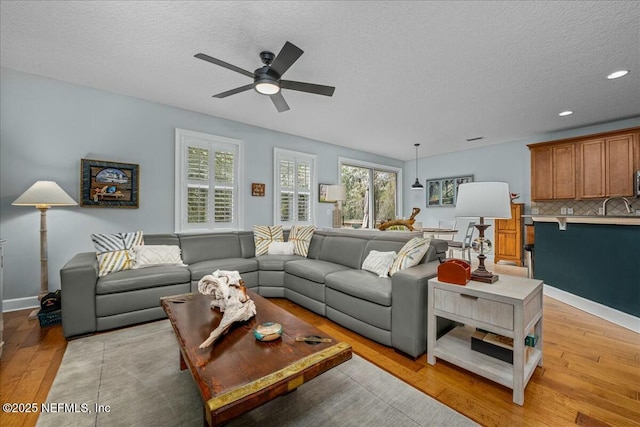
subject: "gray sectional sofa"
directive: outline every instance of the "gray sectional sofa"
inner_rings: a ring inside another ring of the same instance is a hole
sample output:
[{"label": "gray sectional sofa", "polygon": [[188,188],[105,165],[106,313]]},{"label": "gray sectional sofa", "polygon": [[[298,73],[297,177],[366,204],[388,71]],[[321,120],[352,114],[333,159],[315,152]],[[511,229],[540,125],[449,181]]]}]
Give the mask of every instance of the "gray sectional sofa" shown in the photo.
[{"label": "gray sectional sofa", "polygon": [[[145,245],[180,245],[185,266],[160,266],[116,272],[99,278],[97,258],[94,252],[76,254],[61,270],[63,332],[67,338],[163,318],[165,314],[158,304],[161,297],[197,291],[197,284],[202,277],[218,269],[239,271],[247,287],[266,297],[286,298],[366,337],[415,357],[426,351],[426,314],[427,280],[436,276],[438,263],[446,256],[447,242],[433,239],[430,248],[419,265],[398,272],[390,278],[380,278],[376,274],[360,269],[370,250],[397,251],[411,238],[421,233],[362,231],[315,231],[310,244],[308,257],[293,255],[264,255],[256,257],[252,230],[222,233],[192,234],[158,234],[144,235]],[[437,326],[440,333],[452,326],[449,321],[441,320]]]}]

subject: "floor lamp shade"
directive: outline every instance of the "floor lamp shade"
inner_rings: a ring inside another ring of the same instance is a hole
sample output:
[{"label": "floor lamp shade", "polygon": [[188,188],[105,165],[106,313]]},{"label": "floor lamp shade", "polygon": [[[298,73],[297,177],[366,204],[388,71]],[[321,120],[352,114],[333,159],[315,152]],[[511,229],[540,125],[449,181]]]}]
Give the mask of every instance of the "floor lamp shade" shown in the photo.
[{"label": "floor lamp shade", "polygon": [[50,181],[37,181],[13,202],[12,205],[21,206],[33,206],[41,211],[40,232],[41,275],[41,286],[39,300],[48,293],[48,267],[47,244],[47,234],[46,211],[52,206],[72,206],[77,204],[56,182]]},{"label": "floor lamp shade", "polygon": [[333,228],[340,228],[342,225],[342,211],[341,207],[342,201],[346,200],[346,190],[345,186],[339,185],[329,185],[327,188],[327,200],[334,201],[336,202],[336,206],[333,212]]},{"label": "floor lamp shade", "polygon": [[492,283],[498,280],[498,276],[486,270],[484,263],[486,257],[484,254],[485,231],[490,225],[484,223],[484,218],[499,219],[511,219],[510,196],[508,184],[503,182],[474,182],[461,184],[458,188],[455,212],[455,217],[460,218],[480,218],[480,222],[474,226],[479,229],[480,251],[478,268],[471,273],[471,279],[488,283]]}]

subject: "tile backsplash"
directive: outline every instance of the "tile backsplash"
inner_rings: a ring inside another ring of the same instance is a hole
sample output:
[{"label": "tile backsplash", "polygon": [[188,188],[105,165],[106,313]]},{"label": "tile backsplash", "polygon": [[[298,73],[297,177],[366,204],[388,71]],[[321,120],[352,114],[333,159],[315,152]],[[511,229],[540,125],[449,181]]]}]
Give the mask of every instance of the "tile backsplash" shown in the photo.
[{"label": "tile backsplash", "polygon": [[[589,215],[598,214],[603,202],[605,199],[594,199],[590,200],[569,200],[559,201],[531,202],[531,209],[537,208],[540,215],[554,215],[561,214],[562,208],[573,208],[573,215]],[[626,212],[624,201],[620,199],[613,199],[607,203],[607,215],[630,215]],[[631,204],[633,211],[640,209],[640,199],[634,198],[627,198]]]}]

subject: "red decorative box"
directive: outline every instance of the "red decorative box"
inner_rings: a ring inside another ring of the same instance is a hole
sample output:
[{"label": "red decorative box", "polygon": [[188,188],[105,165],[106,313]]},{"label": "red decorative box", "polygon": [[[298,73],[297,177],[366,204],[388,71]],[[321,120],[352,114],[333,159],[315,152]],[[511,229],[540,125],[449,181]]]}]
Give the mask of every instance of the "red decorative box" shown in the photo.
[{"label": "red decorative box", "polygon": [[449,259],[438,266],[438,281],[461,285],[466,285],[470,280],[470,264],[462,259]]}]

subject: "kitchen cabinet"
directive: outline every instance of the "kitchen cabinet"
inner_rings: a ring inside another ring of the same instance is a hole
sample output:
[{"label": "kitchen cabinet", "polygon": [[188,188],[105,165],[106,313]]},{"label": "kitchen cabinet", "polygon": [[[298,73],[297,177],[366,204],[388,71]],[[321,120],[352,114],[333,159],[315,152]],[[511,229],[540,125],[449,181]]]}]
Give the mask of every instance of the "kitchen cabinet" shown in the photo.
[{"label": "kitchen cabinet", "polygon": [[505,261],[510,261],[514,262],[519,266],[523,266],[523,224],[524,204],[520,203],[511,203],[511,219],[496,219],[494,233],[494,262]]},{"label": "kitchen cabinet", "polygon": [[636,135],[630,133],[608,138],[603,138],[579,142],[577,146],[578,156],[578,198],[582,199],[593,198],[600,198],[616,196],[634,196],[634,185],[633,176],[635,169],[634,164]]},{"label": "kitchen cabinet", "polygon": [[546,145],[542,147],[531,148],[531,183],[532,200],[544,200],[571,199],[575,198],[575,144],[561,144],[557,145]]},{"label": "kitchen cabinet", "polygon": [[529,145],[531,160],[531,200],[537,201],[588,199],[620,196],[635,197],[634,179],[635,171],[640,170],[640,127],[550,142]]}]

